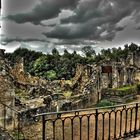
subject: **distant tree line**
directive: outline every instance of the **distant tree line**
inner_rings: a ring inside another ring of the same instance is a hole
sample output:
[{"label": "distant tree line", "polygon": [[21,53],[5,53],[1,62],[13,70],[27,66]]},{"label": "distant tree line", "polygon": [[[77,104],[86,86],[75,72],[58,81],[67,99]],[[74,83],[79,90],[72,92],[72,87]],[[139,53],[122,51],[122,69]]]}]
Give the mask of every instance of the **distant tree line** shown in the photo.
[{"label": "distant tree line", "polygon": [[125,44],[123,50],[121,47],[117,48],[102,49],[100,53],[96,54],[95,50],[90,46],[86,46],[81,49],[82,53],[83,51],[84,56],[79,54],[75,51],[72,52],[74,53],[69,53],[67,49],[65,49],[63,54],[61,56],[59,52],[56,48],[53,48],[51,54],[44,54],[40,52],[36,52],[31,50],[29,50],[26,48],[20,48],[16,49],[13,53],[7,53],[6,55],[7,59],[8,59],[14,63],[17,62],[18,58],[19,58],[23,57],[24,59],[25,71],[30,73],[30,74],[34,76],[38,76],[44,78],[48,80],[54,80],[63,78],[67,79],[71,79],[74,76],[77,64],[79,63],[84,65],[87,64],[92,64],[95,62],[97,63],[102,61],[105,60],[109,59],[113,61],[119,61],[120,59],[121,58],[126,59],[128,54],[130,53],[137,52],[135,51],[140,52],[140,46],[137,45],[133,43],[129,45]]}]

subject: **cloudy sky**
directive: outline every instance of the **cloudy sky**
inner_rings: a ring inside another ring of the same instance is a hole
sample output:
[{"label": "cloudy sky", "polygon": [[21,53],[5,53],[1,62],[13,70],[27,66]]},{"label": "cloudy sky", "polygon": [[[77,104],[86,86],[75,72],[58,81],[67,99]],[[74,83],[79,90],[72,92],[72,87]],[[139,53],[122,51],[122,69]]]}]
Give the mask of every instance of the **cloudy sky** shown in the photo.
[{"label": "cloudy sky", "polygon": [[40,51],[47,53],[54,47],[58,48],[62,52],[66,47],[71,53],[73,50],[80,51],[82,47],[86,45],[92,45],[97,52],[103,48],[124,46],[122,45],[133,42],[140,45],[140,0],[2,0],[1,33],[0,32],[1,40],[1,48],[5,48],[7,52],[11,52],[15,50],[19,46]]}]

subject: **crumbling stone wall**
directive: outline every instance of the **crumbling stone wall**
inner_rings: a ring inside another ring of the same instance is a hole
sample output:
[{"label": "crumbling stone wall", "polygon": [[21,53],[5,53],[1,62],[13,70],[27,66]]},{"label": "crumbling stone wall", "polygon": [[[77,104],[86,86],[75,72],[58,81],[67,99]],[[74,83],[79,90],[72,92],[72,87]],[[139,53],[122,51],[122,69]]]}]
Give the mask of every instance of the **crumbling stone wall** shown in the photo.
[{"label": "crumbling stone wall", "polygon": [[[96,77],[96,74],[92,71],[94,71],[94,67],[92,67],[88,65],[84,66],[80,64],[78,64],[76,69],[76,73],[74,78],[72,80],[72,88],[75,96],[75,94],[80,94],[78,93],[82,94],[86,87],[92,83],[92,84],[94,87],[94,83],[93,82],[97,80],[95,77]],[[94,78],[94,81],[93,80]]]},{"label": "crumbling stone wall", "polygon": [[[3,120],[2,122],[4,115],[4,109],[5,109],[3,104],[5,104],[12,108],[14,108],[15,96],[15,88],[12,80],[13,80],[11,76],[8,73],[9,67],[10,67],[7,62],[4,58],[5,57],[0,57],[0,120],[0,125],[2,125],[1,123],[3,123]],[[6,108],[6,117],[10,117],[14,116],[13,111],[9,110],[11,109]]]},{"label": "crumbling stone wall", "polygon": [[[31,91],[35,93],[35,92],[47,94],[49,93],[47,92],[51,93],[52,89],[49,91],[50,88],[48,88],[48,82],[45,80],[38,77],[31,76],[31,75],[26,73],[24,70],[24,66],[23,59],[17,60],[17,62],[14,66],[10,64],[12,63],[8,61],[7,61],[4,56],[3,52],[2,50],[2,55],[0,52],[0,100],[4,103],[14,108],[15,102],[14,104],[16,96],[17,96],[19,95],[15,95],[15,90],[20,89],[25,91],[28,92],[29,95]],[[0,109],[1,112],[0,113],[1,114],[4,112],[2,111],[4,110]],[[20,99],[18,97],[16,98]]]},{"label": "crumbling stone wall", "polygon": [[40,85],[44,85],[48,82],[46,80],[42,79],[41,79],[38,77],[32,76],[24,71],[24,62],[22,57],[14,66],[10,71],[10,72],[13,76],[15,80],[19,83],[21,83],[26,85],[30,84],[28,85],[33,85],[37,86]]},{"label": "crumbling stone wall", "polygon": [[13,98],[14,94],[14,89],[13,78],[12,78],[10,74],[9,76],[8,70],[10,69],[10,65],[8,63],[4,58],[5,57],[0,57],[0,100],[5,103],[6,103],[7,100],[9,100],[9,98]]},{"label": "crumbling stone wall", "polygon": [[134,54],[134,65],[139,68],[140,68],[140,52],[138,51],[137,50]]},{"label": "crumbling stone wall", "polygon": [[134,73],[134,80],[136,83],[140,82],[140,70],[136,70],[138,71]]},{"label": "crumbling stone wall", "polygon": [[[99,78],[98,76],[100,75],[99,71],[99,67],[96,66],[98,65],[86,65],[84,66],[80,64],[78,64],[77,67],[75,76],[72,80],[72,85],[73,93],[74,97],[75,95],[79,95],[79,94],[83,97],[81,97],[77,100],[73,101],[71,105],[73,109],[84,108],[90,106],[92,104],[96,104],[98,100],[98,92],[99,94],[98,90],[100,85],[99,84],[100,79]],[[89,98],[85,98],[85,96],[86,94],[86,97],[90,97]]]}]

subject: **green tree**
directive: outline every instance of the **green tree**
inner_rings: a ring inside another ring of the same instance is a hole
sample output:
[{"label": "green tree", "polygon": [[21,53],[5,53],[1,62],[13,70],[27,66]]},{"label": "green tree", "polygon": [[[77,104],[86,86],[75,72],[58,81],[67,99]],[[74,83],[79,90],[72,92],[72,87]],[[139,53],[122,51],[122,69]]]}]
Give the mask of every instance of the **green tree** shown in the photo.
[{"label": "green tree", "polygon": [[52,51],[52,55],[57,56],[59,56],[59,51],[55,48],[53,48]]},{"label": "green tree", "polygon": [[[28,50],[27,48],[23,48],[23,45],[21,49],[21,47],[16,49],[13,53],[9,53],[6,55],[7,59],[13,62],[14,65],[15,61],[16,63],[19,58],[23,58],[24,59],[24,63],[25,69],[27,72],[31,72],[29,71],[31,70],[33,65],[32,65],[35,60],[42,56],[43,56],[45,55],[40,52],[36,52],[31,50]],[[27,47],[27,45],[25,46]],[[30,47],[29,45],[28,47]]]},{"label": "green tree", "polygon": [[39,58],[33,63],[33,67],[31,71],[32,73],[33,74],[37,76],[39,76],[44,77],[44,73],[49,69],[49,66],[47,62],[47,57],[45,56],[43,56]]},{"label": "green tree", "polygon": [[92,57],[96,55],[95,50],[94,51],[93,47],[89,46],[84,46],[81,51],[84,53],[86,57]]}]

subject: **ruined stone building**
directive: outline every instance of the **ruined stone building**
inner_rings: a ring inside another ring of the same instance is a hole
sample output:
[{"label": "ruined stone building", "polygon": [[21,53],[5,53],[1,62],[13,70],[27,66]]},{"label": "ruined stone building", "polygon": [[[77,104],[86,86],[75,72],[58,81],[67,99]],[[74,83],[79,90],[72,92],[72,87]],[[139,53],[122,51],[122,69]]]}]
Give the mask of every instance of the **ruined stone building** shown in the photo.
[{"label": "ruined stone building", "polygon": [[140,82],[140,56],[139,52],[134,52],[136,53],[130,54],[128,55],[126,59],[120,59],[120,61],[118,62],[112,62],[110,61],[103,63],[102,68],[100,74],[100,79],[102,79],[101,84],[102,85],[101,88],[109,88],[107,87],[115,88],[120,87],[126,85],[132,85],[136,83]]},{"label": "ruined stone building", "polygon": [[140,56],[139,52],[135,52],[135,53],[128,55],[129,56],[125,59],[120,59],[120,61],[119,62],[115,62],[111,60],[107,60],[103,62],[100,62],[100,64],[86,65],[84,66],[80,64],[78,65],[77,66],[75,77],[72,80],[72,87],[74,90],[74,94],[92,93],[96,93],[95,94],[101,91],[102,89],[107,88],[116,88],[121,87],[125,85],[131,85],[140,82]]},{"label": "ruined stone building", "polygon": [[[129,56],[125,59],[120,59],[119,63],[111,60],[104,60],[104,61],[99,63],[99,64],[94,63],[91,65],[86,65],[84,66],[80,64],[77,65],[77,67],[75,75],[72,80],[72,85],[71,83],[70,88],[72,91],[72,96],[79,95],[83,95],[83,96],[75,97],[79,99],[76,99],[72,98],[72,103],[75,99],[75,103],[81,99],[83,98],[83,100],[88,97],[88,103],[90,99],[93,102],[97,103],[97,102],[101,97],[101,90],[105,88],[115,88],[120,87],[124,85],[131,85],[140,82],[140,56],[139,52],[135,52],[135,53],[128,55]],[[36,77],[32,76],[24,71],[24,63],[22,58],[20,59],[13,65],[5,59],[4,54],[4,50],[0,49],[0,101],[2,101],[8,105],[12,107],[14,107],[15,103],[15,89],[20,88],[24,90],[31,95],[31,98],[27,99],[28,100],[32,103],[33,95],[34,92],[43,93],[43,97],[46,95],[51,95],[56,91],[52,91],[53,87],[54,86],[49,86],[49,82],[45,80],[38,77]],[[38,101],[39,99],[40,93],[38,97],[34,96],[34,101]],[[3,110],[1,108],[0,110],[0,114],[3,114]],[[42,103],[43,105],[42,98],[40,100],[42,106]],[[62,80],[62,85],[60,86],[64,86],[63,84],[64,80]],[[39,104],[40,106],[40,101]]]}]

